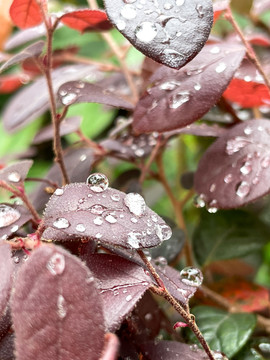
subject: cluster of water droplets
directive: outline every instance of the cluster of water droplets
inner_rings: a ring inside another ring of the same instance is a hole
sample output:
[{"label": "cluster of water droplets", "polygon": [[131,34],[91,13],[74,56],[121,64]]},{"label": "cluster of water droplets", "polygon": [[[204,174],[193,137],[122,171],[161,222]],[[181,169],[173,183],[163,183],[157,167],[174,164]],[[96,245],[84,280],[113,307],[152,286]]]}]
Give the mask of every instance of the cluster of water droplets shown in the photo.
[{"label": "cluster of water droplets", "polygon": [[73,86],[75,87],[69,90],[64,89],[60,89],[59,94],[60,99],[63,105],[68,106],[69,106],[75,103],[80,93],[81,89],[82,89],[85,87],[85,83],[81,81],[77,81]]},{"label": "cluster of water droplets", "polygon": [[59,253],[54,253],[49,260],[46,266],[50,273],[55,276],[56,275],[60,275],[64,272],[65,266],[65,256]]},{"label": "cluster of water droplets", "polygon": [[0,207],[0,228],[2,228],[11,225],[17,221],[21,216],[20,212],[16,209],[10,206],[3,204],[1,204]]},{"label": "cluster of water droplets", "polygon": [[203,282],[203,278],[202,274],[200,270],[191,266],[190,267],[186,267],[180,271],[180,279],[184,284],[195,287],[199,287],[202,283]]}]

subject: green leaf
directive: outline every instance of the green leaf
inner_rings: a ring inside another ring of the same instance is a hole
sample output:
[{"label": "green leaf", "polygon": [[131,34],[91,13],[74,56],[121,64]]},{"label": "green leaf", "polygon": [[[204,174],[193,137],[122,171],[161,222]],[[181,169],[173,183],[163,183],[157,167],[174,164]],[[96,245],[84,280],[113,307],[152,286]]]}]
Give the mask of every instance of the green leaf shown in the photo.
[{"label": "green leaf", "polygon": [[[250,337],[256,325],[256,318],[254,314],[242,313],[238,313],[230,314],[223,310],[216,308],[205,306],[196,306],[192,311],[196,318],[196,322],[198,326],[209,345],[212,350],[217,350],[225,353],[228,358],[230,358],[236,354],[246,343]],[[191,330],[188,330],[188,337],[191,342],[198,342]]]},{"label": "green leaf", "polygon": [[232,359],[234,360],[266,360],[270,358],[270,339],[268,338],[260,337],[249,341],[246,345],[237,355],[237,356]]},{"label": "green leaf", "polygon": [[238,210],[228,211],[220,211],[215,214],[211,214],[203,210],[201,214],[201,220],[193,235],[193,246],[196,258],[198,262],[202,267],[214,261],[229,259],[246,256],[255,252],[260,252],[269,239],[269,228],[262,222],[256,218],[256,216],[246,212]]}]

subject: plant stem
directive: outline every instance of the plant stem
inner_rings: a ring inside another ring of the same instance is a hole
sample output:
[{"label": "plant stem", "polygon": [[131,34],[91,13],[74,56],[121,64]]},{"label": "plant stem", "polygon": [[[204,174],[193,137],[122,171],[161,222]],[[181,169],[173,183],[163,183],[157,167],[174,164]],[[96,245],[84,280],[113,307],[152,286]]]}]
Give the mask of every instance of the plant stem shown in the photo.
[{"label": "plant stem", "polygon": [[159,137],[156,144],[151,153],[147,163],[144,167],[140,176],[139,181],[141,185],[145,179],[146,176],[148,171],[149,171],[151,165],[155,159],[162,145],[162,141],[160,137]]},{"label": "plant stem", "polygon": [[233,16],[230,6],[228,6],[228,7],[225,14],[226,19],[230,22],[241,39],[243,43],[246,48],[248,57],[258,70],[262,76],[268,89],[270,90],[270,81],[262,67],[262,66],[255,52],[249,42],[245,37],[243,33]]}]

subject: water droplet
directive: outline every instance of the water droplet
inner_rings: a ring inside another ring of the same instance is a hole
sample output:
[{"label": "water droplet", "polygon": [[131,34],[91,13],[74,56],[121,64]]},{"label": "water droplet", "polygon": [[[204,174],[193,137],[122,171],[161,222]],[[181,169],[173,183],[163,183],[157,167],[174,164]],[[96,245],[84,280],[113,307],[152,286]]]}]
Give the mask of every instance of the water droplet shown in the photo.
[{"label": "water droplet", "polygon": [[125,29],[126,27],[126,22],[122,20],[118,20],[120,21],[117,21],[116,26],[120,31]]},{"label": "water droplet", "polygon": [[19,226],[17,225],[13,225],[10,230],[13,234],[14,233],[19,229]]},{"label": "water droplet", "polygon": [[66,219],[62,217],[61,217],[59,218],[58,218],[54,221],[53,226],[58,229],[65,229],[69,227],[70,225],[69,221]]},{"label": "water droplet", "polygon": [[77,224],[76,227],[76,231],[81,232],[85,232],[85,230],[86,230],[84,225],[82,224]]},{"label": "water droplet", "polygon": [[2,228],[8,226],[12,224],[16,221],[21,217],[21,215],[18,210],[15,209],[7,205],[3,204],[1,204],[0,207],[0,228]]},{"label": "water droplet", "polygon": [[198,14],[199,18],[203,18],[204,17],[204,13],[203,6],[201,4],[197,4],[199,5],[196,5],[196,10]]},{"label": "water droplet", "polygon": [[218,210],[217,206],[217,202],[214,198],[207,206],[207,210],[209,213],[213,213],[212,214],[217,212]]},{"label": "water droplet", "polygon": [[128,4],[124,6],[121,10],[121,14],[125,19],[130,20],[135,18],[137,14],[136,8],[132,5]]},{"label": "water droplet", "polygon": [[163,7],[164,7],[165,10],[169,10],[174,6],[170,3],[165,3]]},{"label": "water droplet", "polygon": [[248,145],[249,143],[249,141],[244,137],[238,136],[233,139],[228,140],[226,146],[226,153],[229,155],[231,155],[237,152],[241,149]]},{"label": "water droplet", "polygon": [[103,218],[99,216],[100,217],[96,217],[93,222],[94,222],[94,224],[99,226],[103,224]]},{"label": "water droplet", "polygon": [[136,249],[140,247],[140,242],[142,238],[143,238],[141,233],[137,232],[130,232],[129,234],[128,232],[128,237],[127,241],[130,246],[132,247],[130,248],[134,248]]},{"label": "water droplet", "polygon": [[106,221],[112,224],[116,223],[117,221],[117,219],[111,214],[110,214],[106,216],[105,219]]},{"label": "water droplet", "polygon": [[176,5],[178,6],[182,6],[184,4],[185,0],[176,0]]},{"label": "water droplet", "polygon": [[7,177],[10,182],[18,183],[21,179],[21,175],[16,171],[9,173],[8,177]]},{"label": "water droplet", "polygon": [[[151,218],[153,222],[158,222],[158,217],[155,215],[151,215]],[[150,220],[147,221],[150,222]],[[150,226],[152,225],[147,225]]]},{"label": "water droplet", "polygon": [[63,195],[64,191],[63,189],[59,188],[55,190],[54,195],[60,196]]},{"label": "water droplet", "polygon": [[114,195],[111,195],[111,199],[116,202],[119,202],[120,200],[120,195],[116,194],[112,194]]},{"label": "water droplet", "polygon": [[190,345],[190,350],[194,352],[197,352],[198,350],[199,349],[197,344],[194,344]]},{"label": "water droplet", "polygon": [[66,302],[63,296],[61,295],[59,295],[57,301],[57,313],[60,318],[63,319],[66,317],[67,311],[66,306]]},{"label": "water droplet", "polygon": [[244,132],[246,135],[250,135],[253,131],[251,127],[247,126],[244,130]]},{"label": "water droplet", "polygon": [[227,174],[224,178],[224,182],[227,184],[231,183],[233,179],[233,175],[229,173],[230,174]]},{"label": "water droplet", "polygon": [[87,179],[87,184],[89,184],[91,190],[98,193],[101,192],[105,191],[108,188],[109,184],[108,178],[103,174],[99,173],[92,173]]},{"label": "water droplet", "polygon": [[165,241],[170,239],[172,235],[172,231],[170,227],[168,225],[164,224],[165,225],[159,225],[159,224],[155,226],[155,230],[156,234],[161,241]]},{"label": "water droplet", "polygon": [[78,95],[75,93],[74,93],[70,92],[72,93],[67,93],[66,95],[61,98],[61,100],[62,104],[67,106],[73,104],[76,100]]},{"label": "water droplet", "polygon": [[261,167],[265,169],[269,167],[270,165],[270,156],[268,155],[269,156],[265,156],[261,161]]},{"label": "water droplet", "polygon": [[153,315],[151,313],[147,313],[146,315],[145,313],[145,320],[147,321],[151,321],[153,319]]},{"label": "water droplet", "polygon": [[227,67],[225,63],[224,62],[220,62],[222,63],[219,63],[215,70],[217,73],[222,73],[226,68]]},{"label": "water droplet", "polygon": [[172,49],[166,48],[168,49],[164,49],[164,51],[162,53],[168,62],[169,61],[172,65],[174,64],[178,64],[179,60],[179,58],[181,59],[184,57],[177,51]]},{"label": "water droplet", "polygon": [[214,192],[216,189],[216,184],[214,183],[212,184],[211,185],[209,190],[211,193]]},{"label": "water droplet", "polygon": [[155,24],[150,22],[143,22],[139,25],[138,25],[135,31],[135,34],[138,40],[142,42],[147,43],[151,42],[156,36],[158,32],[157,28]]},{"label": "water droplet", "polygon": [[180,273],[180,277],[181,281],[187,285],[191,286],[198,287],[202,284],[203,280],[203,277],[201,272],[199,269],[189,266],[191,267],[185,267]]},{"label": "water droplet", "polygon": [[210,53],[215,54],[221,53],[220,52],[220,47],[216,46],[215,46],[211,48]]},{"label": "water droplet", "polygon": [[243,175],[247,175],[251,173],[250,172],[252,171],[252,166],[251,162],[247,161],[246,161],[242,167],[241,166],[240,171]]},{"label": "water droplet", "polygon": [[18,256],[14,256],[13,259],[14,263],[18,264],[20,262],[20,258]]},{"label": "water droplet", "polygon": [[132,298],[131,294],[130,296],[129,294],[126,298],[126,301],[129,302]]},{"label": "water droplet", "polygon": [[198,83],[194,85],[194,89],[197,91],[199,91],[201,89],[201,85]]},{"label": "water droplet", "polygon": [[240,198],[244,198],[245,197],[249,194],[250,190],[250,185],[245,181],[243,181],[237,185],[236,188],[236,195],[240,197]]},{"label": "water droplet", "polygon": [[63,272],[65,268],[65,259],[63,255],[59,253],[54,253],[47,264],[47,268],[53,276],[54,275],[61,275]]},{"label": "water droplet", "polygon": [[204,196],[202,195],[198,195],[196,196],[195,196],[194,200],[194,204],[196,208],[201,208],[205,207],[206,203],[205,202]]},{"label": "water droplet", "polygon": [[89,209],[91,213],[96,215],[100,215],[107,209],[101,205],[97,204],[94,205]]},{"label": "water droplet", "polygon": [[87,158],[88,157],[84,154],[83,153],[80,157],[80,161],[82,162],[86,160]]},{"label": "water droplet", "polygon": [[184,91],[182,92],[178,92],[180,93],[173,94],[173,96],[169,98],[169,107],[172,109],[177,109],[183,105],[185,103],[189,101],[190,97],[190,93],[188,91]]},{"label": "water droplet", "polygon": [[244,77],[244,81],[249,82],[252,80],[251,76],[247,75],[245,76]]},{"label": "water droplet", "polygon": [[167,90],[170,91],[174,90],[179,86],[182,84],[178,81],[170,80],[172,81],[168,81],[163,83],[159,86],[159,89],[163,90]]},{"label": "water droplet", "polygon": [[154,262],[155,262],[155,265],[160,267],[161,268],[165,268],[168,264],[167,259],[164,257],[160,256],[156,258]]},{"label": "water droplet", "polygon": [[125,196],[124,201],[125,205],[129,208],[130,212],[134,214],[135,215],[140,216],[144,215],[146,209],[146,205],[144,200],[142,196],[140,194],[134,193],[130,193]]},{"label": "water droplet", "polygon": [[129,220],[131,220],[131,222],[136,223],[138,222],[138,219],[133,217]]},{"label": "water droplet", "polygon": [[100,233],[98,233],[94,236],[98,239],[100,239],[102,236],[102,234]]},{"label": "water droplet", "polygon": [[[220,352],[218,351],[211,351],[212,354],[215,360],[229,360],[227,357]],[[208,356],[207,357],[208,359]]]},{"label": "water droplet", "polygon": [[67,91],[63,89],[62,88],[59,92],[59,95],[63,97],[63,96],[67,95]]}]

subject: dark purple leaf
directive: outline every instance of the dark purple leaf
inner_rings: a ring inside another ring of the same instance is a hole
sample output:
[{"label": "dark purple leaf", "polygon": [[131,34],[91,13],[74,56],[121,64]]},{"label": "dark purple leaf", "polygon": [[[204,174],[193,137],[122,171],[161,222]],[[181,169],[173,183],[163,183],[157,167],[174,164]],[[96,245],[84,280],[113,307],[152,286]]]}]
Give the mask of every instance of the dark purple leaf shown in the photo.
[{"label": "dark purple leaf", "polygon": [[[0,342],[1,344],[1,339],[8,333],[12,325],[12,321],[10,311],[8,304],[5,313],[5,315],[1,314],[0,315]],[[2,359],[1,356],[0,359]]]},{"label": "dark purple leaf", "polygon": [[[34,120],[49,109],[49,96],[46,81],[44,77],[40,78],[32,84],[20,90],[7,105],[3,114],[3,120],[6,131],[13,132],[18,130]],[[100,74],[94,66],[84,65],[67,65],[69,66],[62,67],[52,71],[52,78],[54,93],[56,94],[59,87],[65,82],[89,76],[94,73],[93,77]]]},{"label": "dark purple leaf", "polygon": [[20,227],[21,227],[29,221],[32,217],[30,213],[24,206],[5,203],[0,203],[0,238],[1,240],[5,240],[12,235],[18,231]]},{"label": "dark purple leaf", "polygon": [[12,57],[6,62],[1,66],[0,71],[1,72],[5,70],[11,66],[22,62],[27,59],[39,56],[42,53],[45,43],[44,41],[39,41],[33,44],[32,44],[18,53]]},{"label": "dark purple leaf", "polygon": [[[2,242],[0,242],[0,275],[1,273],[0,280],[0,323],[6,315],[8,308],[9,299],[12,285],[12,279],[14,268],[13,263],[11,259],[11,250],[10,245]],[[0,339],[2,334],[1,334],[5,327],[3,322],[0,329]],[[7,319],[5,319],[6,324]]]},{"label": "dark purple leaf", "polygon": [[[68,118],[67,118],[62,121],[60,127],[60,136],[63,136],[72,133],[76,131],[80,128],[80,126],[82,119],[80,116],[76,116]],[[54,130],[53,125],[48,125],[48,126],[40,130],[35,137],[32,142],[34,144],[39,144],[46,141],[51,140],[53,139],[54,135]]]},{"label": "dark purple leaf", "polygon": [[218,137],[226,133],[226,128],[224,128],[215,124],[211,126],[203,123],[204,124],[190,124],[183,128],[166,132],[165,134],[164,132],[164,136],[169,137],[181,134],[186,134],[205,137]]},{"label": "dark purple leaf", "polygon": [[126,193],[135,192],[141,194],[142,194],[142,186],[139,182],[139,178],[141,173],[140,170],[136,169],[132,169],[125,171],[122,173],[113,181],[112,186],[113,187]]},{"label": "dark purple leaf", "polygon": [[104,314],[106,327],[107,331],[116,331],[120,326],[122,321],[132,310],[152,283],[152,279],[146,274],[143,268],[132,262],[115,255],[100,254],[96,254],[88,257],[86,261],[88,266],[96,279],[104,305]]},{"label": "dark purple leaf", "polygon": [[62,85],[57,92],[59,99],[64,106],[69,106],[73,104],[88,102],[89,103],[91,102],[104,104],[116,107],[132,110],[134,106],[129,102],[115,95],[109,91],[105,90],[98,86],[86,82],[80,81],[70,81]]},{"label": "dark purple leaf", "polygon": [[58,359],[87,359],[96,360],[100,359],[104,343],[104,322],[102,305],[100,297],[96,289],[93,276],[84,264],[78,259],[59,247],[51,246],[43,246],[33,252],[30,258],[19,271],[14,292],[11,303],[11,308],[16,336],[15,345],[17,358],[21,360]]},{"label": "dark purple leaf", "polygon": [[217,45],[206,45],[196,58],[179,71],[171,69],[165,67],[161,67],[155,72],[150,81],[151,85],[142,97],[135,108],[133,126],[136,133],[141,133],[157,131],[160,132],[169,131],[183,127],[199,119],[217,102],[228,85],[243,58],[246,50],[238,45],[224,44]]},{"label": "dark purple leaf", "polygon": [[148,360],[174,360],[178,359],[185,360],[202,360],[206,359],[205,356],[205,352],[202,350],[200,350],[196,347],[182,343],[174,341],[160,341],[158,342],[148,342],[140,344],[140,348],[143,353],[143,356]]},{"label": "dark purple leaf", "polygon": [[198,206],[203,206],[206,202],[209,212],[214,212],[219,208],[226,209],[237,208],[255,200],[269,193],[270,189],[268,179],[270,168],[270,154],[269,150],[270,132],[270,121],[265,119],[257,120],[246,121],[233,127],[223,136],[210,146],[201,159],[195,177],[195,189],[200,195]]},{"label": "dark purple leaf", "polygon": [[109,333],[105,335],[105,346],[103,351],[102,356],[100,360],[117,360],[118,351],[120,346],[120,343],[118,338],[115,334]]},{"label": "dark purple leaf", "polygon": [[[70,149],[64,156],[64,160],[66,168],[69,178],[72,183],[76,182],[80,182],[85,180],[89,174],[94,160],[93,150],[90,148],[80,148],[76,149]],[[37,210],[43,210],[51,195],[46,190],[47,184],[41,184],[33,196],[33,204]],[[54,163],[52,167],[45,178],[51,181],[60,187],[62,184],[62,175],[59,169],[59,165]]]},{"label": "dark purple leaf", "polygon": [[89,185],[84,183],[72,184],[57,190],[48,203],[44,215],[45,226],[48,228],[43,235],[46,239],[51,239],[61,241],[71,240],[75,238],[87,237],[105,243],[130,249],[137,249],[157,246],[163,241],[169,239],[171,235],[171,230],[159,216],[146,206],[144,199],[139,194],[131,193],[127,194],[111,188],[105,189],[109,182],[98,185]]},{"label": "dark purple leaf", "polygon": [[194,171],[187,171],[182,174],[180,180],[181,185],[184,189],[189,190],[193,188],[194,186]]},{"label": "dark purple leaf", "polygon": [[15,360],[14,345],[14,334],[7,334],[0,342],[0,359],[3,360]]},{"label": "dark purple leaf", "polygon": [[121,73],[116,73],[106,77],[97,83],[97,85],[103,89],[110,91],[108,92],[113,92],[113,93],[122,97],[126,96],[131,95],[129,86],[128,85],[124,75]]},{"label": "dark purple leaf", "polygon": [[177,0],[175,6],[165,0],[148,2],[139,5],[119,0],[105,0],[104,2],[108,16],[112,22],[123,35],[141,52],[154,60],[170,67],[178,69],[184,65],[194,57],[201,50],[209,35],[212,26],[213,18],[213,13],[212,2],[209,0],[202,2],[198,0]]},{"label": "dark purple leaf", "polygon": [[30,160],[24,160],[19,162],[18,162],[3,168],[0,172],[0,180],[4,181],[12,185],[16,185],[24,181],[34,161]]}]

